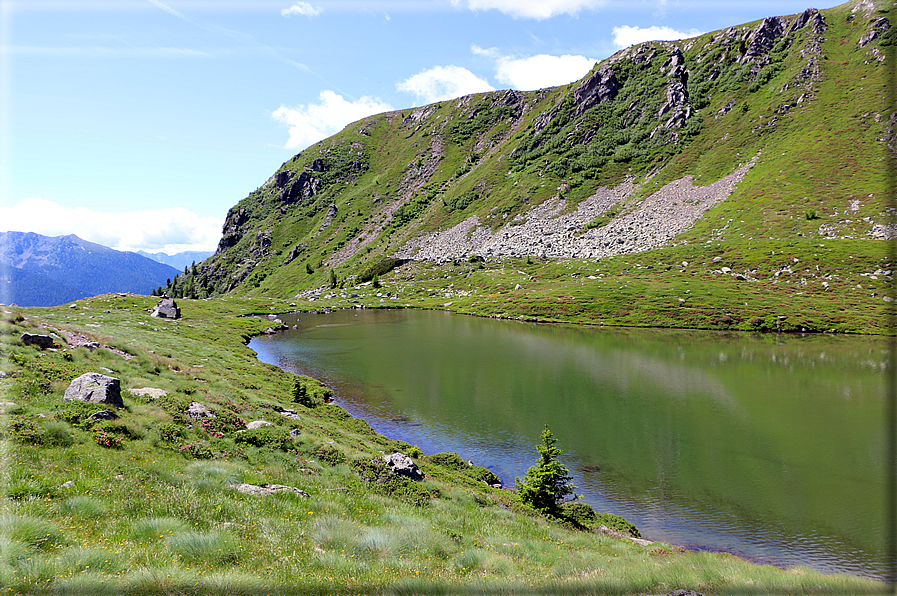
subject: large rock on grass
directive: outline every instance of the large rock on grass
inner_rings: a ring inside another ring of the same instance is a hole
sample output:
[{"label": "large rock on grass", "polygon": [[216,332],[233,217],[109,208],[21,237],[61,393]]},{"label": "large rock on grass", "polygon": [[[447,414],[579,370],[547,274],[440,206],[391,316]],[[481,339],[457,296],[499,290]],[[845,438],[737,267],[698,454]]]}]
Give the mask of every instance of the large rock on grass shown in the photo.
[{"label": "large rock on grass", "polygon": [[383,459],[387,464],[393,473],[405,476],[417,481],[421,480],[425,477],[420,469],[411,458],[401,453],[397,452],[390,455],[384,455]]},{"label": "large rock on grass", "polygon": [[152,317],[176,319],[180,318],[180,310],[176,303],[173,299],[164,299],[159,301],[155,307],[151,310],[150,314]]},{"label": "large rock on grass", "polygon": [[75,400],[104,404],[119,408],[124,406],[120,390],[120,379],[99,373],[91,372],[80,376],[72,381],[66,390],[63,399],[68,401]]},{"label": "large rock on grass", "polygon": [[296,494],[303,497],[309,497],[308,493],[298,488],[286,485],[272,484],[266,484],[262,486],[242,483],[235,486],[236,490],[244,494],[256,496],[265,496],[277,493],[286,492]]},{"label": "large rock on grass", "polygon": [[54,338],[48,335],[23,333],[20,339],[24,345],[28,346],[33,345],[38,346],[41,350],[54,348]]}]

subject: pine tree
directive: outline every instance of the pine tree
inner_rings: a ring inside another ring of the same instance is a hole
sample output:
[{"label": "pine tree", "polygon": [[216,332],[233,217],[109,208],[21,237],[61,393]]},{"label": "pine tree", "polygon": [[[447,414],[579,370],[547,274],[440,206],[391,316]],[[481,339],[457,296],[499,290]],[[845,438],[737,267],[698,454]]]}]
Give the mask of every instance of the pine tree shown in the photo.
[{"label": "pine tree", "polygon": [[525,477],[515,479],[519,496],[523,502],[540,511],[549,512],[555,511],[559,502],[569,495],[574,495],[575,486],[571,484],[572,479],[568,469],[556,459],[564,452],[557,446],[557,440],[546,426],[541,435],[541,443],[536,446],[539,456],[537,464],[529,468]]}]

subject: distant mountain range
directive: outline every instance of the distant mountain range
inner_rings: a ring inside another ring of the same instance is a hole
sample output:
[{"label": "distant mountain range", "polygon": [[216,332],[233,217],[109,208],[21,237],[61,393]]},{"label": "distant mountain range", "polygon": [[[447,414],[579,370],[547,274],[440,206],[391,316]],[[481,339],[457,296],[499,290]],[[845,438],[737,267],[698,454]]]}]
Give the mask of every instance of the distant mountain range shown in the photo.
[{"label": "distant mountain range", "polygon": [[155,261],[169,265],[182,271],[194,263],[199,263],[213,254],[213,251],[189,251],[181,252],[171,255],[164,253],[150,253],[140,250],[135,253],[149,258]]},{"label": "distant mountain range", "polygon": [[1,232],[0,237],[0,303],[24,306],[49,306],[61,304],[89,296],[112,292],[130,292],[149,295],[154,289],[164,285],[178,274],[179,270],[136,253],[119,251],[84,240],[74,235],[50,237],[28,232]]}]

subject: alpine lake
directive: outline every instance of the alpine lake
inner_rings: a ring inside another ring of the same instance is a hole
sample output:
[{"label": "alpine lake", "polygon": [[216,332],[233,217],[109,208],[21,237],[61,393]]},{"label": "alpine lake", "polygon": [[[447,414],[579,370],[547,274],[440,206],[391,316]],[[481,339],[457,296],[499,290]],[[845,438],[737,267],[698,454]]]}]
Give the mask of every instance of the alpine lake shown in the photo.
[{"label": "alpine lake", "polygon": [[885,337],[741,333],[548,325],[456,315],[441,311],[352,309],[328,313],[280,315],[282,322],[297,329],[253,339],[250,346],[262,361],[318,379],[334,390],[336,403],[386,436],[419,446],[427,454],[450,451],[495,471],[507,487],[536,462],[539,434],[547,424],[565,452],[561,460],[571,471],[578,496],[597,510],[621,515],[637,525],[644,538],[698,550],[725,551],[758,563],[789,567],[797,565],[883,580],[888,570],[888,399],[890,343]]}]

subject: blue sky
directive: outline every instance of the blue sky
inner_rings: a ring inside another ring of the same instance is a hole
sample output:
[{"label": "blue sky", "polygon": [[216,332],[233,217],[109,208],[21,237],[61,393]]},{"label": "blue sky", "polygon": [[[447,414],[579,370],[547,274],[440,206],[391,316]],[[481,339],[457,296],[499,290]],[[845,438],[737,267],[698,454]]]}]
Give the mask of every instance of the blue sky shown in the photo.
[{"label": "blue sky", "polygon": [[51,236],[74,233],[86,239],[124,250],[214,250],[226,211],[262,183],[289,157],[363,116],[491,89],[533,89],[567,83],[583,76],[594,63],[631,44],[650,39],[682,38],[771,16],[797,13],[809,7],[807,0],[742,0],[738,2],[651,0],[391,0],[373,2],[349,0],[0,0],[0,231],[32,231]]}]

